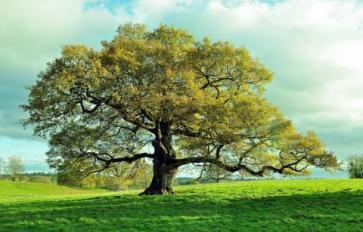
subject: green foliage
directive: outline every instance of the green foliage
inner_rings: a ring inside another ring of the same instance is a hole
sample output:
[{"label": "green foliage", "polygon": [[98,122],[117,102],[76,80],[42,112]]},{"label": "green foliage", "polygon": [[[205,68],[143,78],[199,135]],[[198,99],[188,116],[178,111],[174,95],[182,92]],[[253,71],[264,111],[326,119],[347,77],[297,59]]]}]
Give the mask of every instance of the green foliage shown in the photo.
[{"label": "green foliage", "polygon": [[348,162],[348,171],[350,175],[351,178],[363,178],[363,156],[354,156],[356,157],[351,157]]},{"label": "green foliage", "polygon": [[49,176],[35,175],[31,176],[30,176],[28,180],[29,182],[42,183],[53,183],[53,178]]},{"label": "green foliage", "polygon": [[[86,171],[105,170],[113,163],[126,162],[130,163],[140,159],[150,158],[160,165],[153,170],[161,171],[163,165],[168,166],[169,175],[163,174],[159,179],[170,177],[181,166],[192,163],[209,163],[231,172],[242,171],[258,176],[267,175],[272,172],[288,175],[296,175],[307,174],[306,170],[310,165],[328,169],[336,169],[338,164],[335,156],[327,150],[312,131],[301,135],[287,119],[263,97],[265,87],[272,79],[272,73],[267,69],[245,49],[224,41],[211,42],[208,38],[198,41],[185,30],[163,25],[149,32],[144,25],[134,24],[127,24],[120,27],[116,36],[110,41],[102,42],[102,48],[97,51],[84,45],[72,45],[64,46],[61,56],[49,63],[47,69],[40,73],[37,83],[31,88],[28,103],[22,107],[31,115],[24,123],[34,125],[34,133],[49,139],[50,149],[47,153],[51,166],[61,169],[62,165],[80,163],[80,170]],[[154,147],[154,154],[149,154],[142,152],[147,147]],[[171,183],[164,180],[151,183]]]},{"label": "green foliage", "polygon": [[214,165],[206,164],[203,169],[200,177],[203,182],[215,182],[219,183],[220,181],[227,180],[231,180],[232,174],[229,172],[219,167]]},{"label": "green foliage", "polygon": [[22,159],[18,156],[13,155],[8,157],[7,168],[7,172],[11,175],[13,180],[20,179],[21,179],[21,175],[20,174],[24,171],[24,167]]},{"label": "green foliage", "polygon": [[[54,183],[43,183],[29,182],[19,181],[17,182],[0,180],[0,203],[7,203],[11,202],[13,203],[38,201],[45,200],[54,199],[58,199],[72,197],[82,196],[84,197],[89,196],[93,196],[96,194],[110,193],[108,191],[97,189],[88,189],[72,188],[64,186],[60,186]],[[1,232],[1,226],[0,229]]]},{"label": "green foliage", "polygon": [[82,170],[88,166],[84,166],[81,162],[74,162],[72,163],[64,162],[58,167],[57,178],[57,183],[61,185],[80,187],[84,187],[99,188],[111,190],[118,191],[124,190],[130,188],[134,188],[147,187],[151,180],[152,173],[151,166],[141,159],[131,164],[115,164],[111,166],[106,170],[102,172],[99,172],[86,175],[89,172]]},{"label": "green foliage", "polygon": [[[28,182],[47,183],[56,183],[56,175],[51,173],[37,172],[33,172],[31,173],[22,173],[19,177],[18,175],[18,180]],[[12,180],[14,179],[12,175],[7,174],[1,176],[1,180]]]},{"label": "green foliage", "polygon": [[[177,195],[167,197],[153,196],[138,197],[133,191],[126,194],[112,194],[73,189],[51,185],[36,184],[30,192],[30,186],[25,186],[20,182],[16,183],[0,182],[0,231],[140,231],[202,231],[337,231],[363,231],[363,207],[361,203],[363,196],[363,180],[277,180],[275,181],[252,181],[175,187]],[[14,201],[15,195],[22,196],[18,202]],[[44,186],[39,189],[38,185]],[[39,199],[40,195],[44,200]]]}]

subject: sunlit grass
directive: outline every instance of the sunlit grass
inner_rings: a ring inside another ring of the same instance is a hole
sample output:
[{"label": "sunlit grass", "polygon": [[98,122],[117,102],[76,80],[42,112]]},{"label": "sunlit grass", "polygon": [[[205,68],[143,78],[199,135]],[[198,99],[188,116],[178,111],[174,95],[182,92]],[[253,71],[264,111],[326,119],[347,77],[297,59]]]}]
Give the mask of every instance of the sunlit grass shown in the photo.
[{"label": "sunlit grass", "polygon": [[78,197],[93,196],[96,194],[111,194],[113,193],[104,190],[94,189],[89,189],[73,188],[51,184],[40,183],[24,182],[0,181],[0,203],[4,203],[19,202],[35,201],[54,199],[59,199],[71,197]]},{"label": "sunlit grass", "polygon": [[[0,183],[0,231],[363,231],[363,180],[278,180],[276,181],[257,181],[185,186],[176,188],[176,195],[170,196],[137,196],[137,191],[118,193],[112,193],[104,191],[75,189],[50,185],[38,185],[31,188],[23,187],[17,187],[17,183]],[[23,194],[17,199],[16,194]],[[28,183],[18,183],[23,186]]]}]

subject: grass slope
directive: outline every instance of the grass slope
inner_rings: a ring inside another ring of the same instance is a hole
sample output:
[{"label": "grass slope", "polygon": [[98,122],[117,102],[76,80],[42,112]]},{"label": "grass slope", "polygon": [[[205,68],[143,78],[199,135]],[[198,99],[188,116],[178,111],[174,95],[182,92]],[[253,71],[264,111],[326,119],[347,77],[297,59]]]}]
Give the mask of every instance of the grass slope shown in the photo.
[{"label": "grass slope", "polygon": [[[122,194],[114,194],[77,190],[56,186],[44,190],[40,185],[30,190],[25,186],[20,187],[13,183],[0,183],[0,231],[171,231],[363,231],[363,180],[280,180],[278,181],[258,181],[186,186],[176,188],[177,194],[173,196],[150,196],[140,197],[134,192],[127,192]],[[26,199],[22,198],[20,202],[5,199],[7,196],[11,198],[25,192],[33,192]],[[31,195],[39,190],[40,195],[47,193],[49,198],[39,201],[39,195],[35,194],[33,200]]]},{"label": "grass slope", "polygon": [[107,193],[107,191],[101,190],[87,189],[83,189],[71,188],[54,184],[37,183],[27,182],[0,181],[0,203],[11,202],[22,202],[37,201],[53,199],[57,199],[73,197],[80,197],[93,196],[96,194],[100,194]]}]

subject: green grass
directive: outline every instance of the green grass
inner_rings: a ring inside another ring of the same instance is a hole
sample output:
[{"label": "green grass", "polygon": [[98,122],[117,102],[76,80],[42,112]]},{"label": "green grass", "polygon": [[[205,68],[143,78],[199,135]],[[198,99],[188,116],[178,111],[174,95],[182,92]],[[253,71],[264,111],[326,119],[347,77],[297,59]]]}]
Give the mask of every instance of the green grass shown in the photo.
[{"label": "green grass", "polygon": [[54,184],[35,183],[29,182],[20,182],[4,181],[0,181],[0,203],[19,202],[29,202],[56,199],[79,197],[93,196],[96,194],[105,194],[110,192],[102,190],[74,188],[71,188]]},{"label": "green grass", "polygon": [[101,191],[74,189],[52,185],[38,184],[0,182],[0,231],[174,231],[292,231],[363,231],[363,180],[277,180],[275,181],[258,181],[186,186],[176,188],[176,195],[170,196],[137,196],[136,192],[112,193]]}]

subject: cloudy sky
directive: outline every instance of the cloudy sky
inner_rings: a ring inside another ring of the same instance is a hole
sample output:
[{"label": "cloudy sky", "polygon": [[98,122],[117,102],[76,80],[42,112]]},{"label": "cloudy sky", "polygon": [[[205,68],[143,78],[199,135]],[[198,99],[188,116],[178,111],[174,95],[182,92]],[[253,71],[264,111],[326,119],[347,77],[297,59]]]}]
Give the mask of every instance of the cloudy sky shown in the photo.
[{"label": "cloudy sky", "polygon": [[44,154],[47,149],[46,142],[33,136],[30,128],[24,129],[18,122],[26,116],[18,106],[25,103],[28,92],[25,87],[34,84],[38,72],[45,68],[46,63],[60,54],[62,45],[76,43],[82,43],[96,48],[100,48],[99,41],[113,38],[118,25],[127,22],[135,22],[144,23],[151,29],[163,23],[187,29],[198,38],[208,36],[213,40],[230,40],[237,46],[244,46],[274,72],[274,80],[268,88],[266,97],[283,111],[295,124],[300,131],[312,130],[316,131],[329,150],[334,151],[342,160],[351,155],[363,153],[363,68],[363,1],[355,0],[215,0],[208,1],[202,0],[77,0],[0,0],[0,158],[14,154],[22,156],[26,162],[28,171],[45,170]]}]

